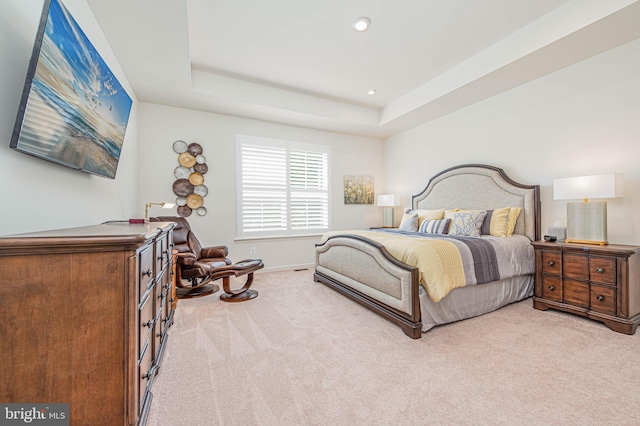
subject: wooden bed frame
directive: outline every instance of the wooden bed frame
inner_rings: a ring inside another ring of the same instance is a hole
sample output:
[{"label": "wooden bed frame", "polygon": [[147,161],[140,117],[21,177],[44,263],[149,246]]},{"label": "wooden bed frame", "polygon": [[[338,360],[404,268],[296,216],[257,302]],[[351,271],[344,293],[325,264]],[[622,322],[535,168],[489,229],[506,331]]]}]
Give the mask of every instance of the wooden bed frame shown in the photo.
[{"label": "wooden bed frame", "polygon": [[[329,286],[399,325],[409,337],[416,339],[421,337],[423,328],[420,305],[420,286],[418,269],[398,261],[381,244],[360,236],[346,233],[330,237],[326,242],[316,244],[316,263],[314,280]],[[506,207],[518,207],[522,208],[514,233],[524,235],[533,241],[540,239],[540,198],[538,185],[526,185],[515,182],[506,175],[502,169],[488,165],[470,164],[450,168],[432,177],[424,190],[412,198],[412,208],[427,209],[494,209]],[[442,300],[475,292],[479,286],[470,286],[457,289]]]}]

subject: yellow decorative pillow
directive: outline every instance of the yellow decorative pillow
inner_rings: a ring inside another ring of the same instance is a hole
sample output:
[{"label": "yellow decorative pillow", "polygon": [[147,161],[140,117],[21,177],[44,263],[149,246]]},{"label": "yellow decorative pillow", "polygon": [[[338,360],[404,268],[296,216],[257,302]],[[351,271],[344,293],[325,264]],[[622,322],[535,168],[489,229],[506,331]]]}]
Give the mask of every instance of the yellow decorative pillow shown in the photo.
[{"label": "yellow decorative pillow", "polygon": [[419,222],[418,223],[418,229],[424,220],[436,220],[443,219],[444,209],[426,210],[428,209],[414,209],[407,212],[408,213],[417,213]]},{"label": "yellow decorative pillow", "polygon": [[515,207],[510,209],[508,216],[507,224],[507,228],[506,232],[507,236],[509,236],[513,235],[515,228],[517,220],[521,211],[521,208],[515,208]]},{"label": "yellow decorative pillow", "polygon": [[[490,214],[490,219],[488,222],[485,218],[485,223],[482,230],[484,235],[489,235],[493,236],[504,237],[508,235],[507,230],[508,220],[510,209],[512,208],[508,207],[499,209],[489,210]],[[489,215],[486,216],[489,218]]]},{"label": "yellow decorative pillow", "polygon": [[454,216],[455,212],[460,212],[460,209],[446,209],[445,211],[444,209],[444,214],[443,218],[445,219],[449,219],[453,221]]}]

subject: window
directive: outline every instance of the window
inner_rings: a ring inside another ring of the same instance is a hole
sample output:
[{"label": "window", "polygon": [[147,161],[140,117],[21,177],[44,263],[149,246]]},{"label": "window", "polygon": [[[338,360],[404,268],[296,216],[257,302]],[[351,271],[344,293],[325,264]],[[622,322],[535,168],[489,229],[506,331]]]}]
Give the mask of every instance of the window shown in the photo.
[{"label": "window", "polygon": [[321,233],[329,229],[329,161],[330,147],[326,146],[284,141],[248,136],[237,136],[237,179],[238,237],[243,238],[275,236],[288,236]]}]

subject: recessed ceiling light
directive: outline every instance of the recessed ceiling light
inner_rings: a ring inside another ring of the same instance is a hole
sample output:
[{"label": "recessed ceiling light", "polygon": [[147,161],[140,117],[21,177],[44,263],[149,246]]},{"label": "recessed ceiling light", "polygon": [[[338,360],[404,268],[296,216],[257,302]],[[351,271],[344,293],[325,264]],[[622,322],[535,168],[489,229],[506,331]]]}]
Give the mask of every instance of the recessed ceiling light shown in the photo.
[{"label": "recessed ceiling light", "polygon": [[376,94],[376,90],[372,89],[367,92],[369,95],[373,95]]},{"label": "recessed ceiling light", "polygon": [[369,18],[365,17],[360,17],[353,21],[353,28],[357,31],[362,32],[367,30],[370,26],[371,22]]}]

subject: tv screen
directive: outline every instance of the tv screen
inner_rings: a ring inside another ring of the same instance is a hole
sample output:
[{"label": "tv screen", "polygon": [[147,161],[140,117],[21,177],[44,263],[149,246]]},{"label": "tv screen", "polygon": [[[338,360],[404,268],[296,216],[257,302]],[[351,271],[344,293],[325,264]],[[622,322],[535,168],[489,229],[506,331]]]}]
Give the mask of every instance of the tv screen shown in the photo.
[{"label": "tv screen", "polygon": [[10,146],[21,152],[100,176],[115,178],[132,104],[131,99],[73,18],[60,0],[45,0],[44,6],[29,67]]}]

